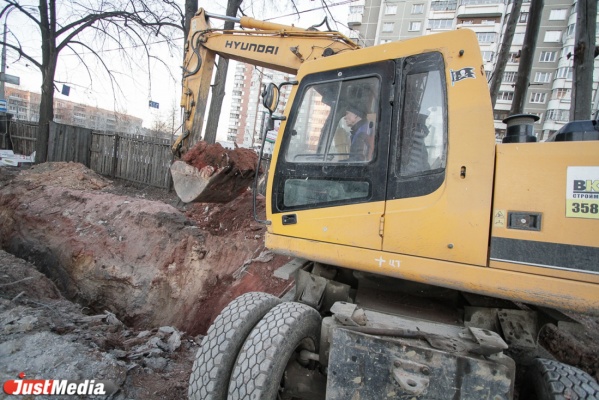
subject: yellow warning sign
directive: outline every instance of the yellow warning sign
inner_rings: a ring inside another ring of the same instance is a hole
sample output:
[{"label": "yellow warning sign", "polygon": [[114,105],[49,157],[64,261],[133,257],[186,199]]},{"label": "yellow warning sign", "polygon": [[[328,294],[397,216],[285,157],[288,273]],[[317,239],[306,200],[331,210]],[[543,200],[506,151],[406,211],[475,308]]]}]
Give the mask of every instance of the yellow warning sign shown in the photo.
[{"label": "yellow warning sign", "polygon": [[493,217],[493,227],[504,228],[506,223],[506,211],[504,210],[494,210]]}]

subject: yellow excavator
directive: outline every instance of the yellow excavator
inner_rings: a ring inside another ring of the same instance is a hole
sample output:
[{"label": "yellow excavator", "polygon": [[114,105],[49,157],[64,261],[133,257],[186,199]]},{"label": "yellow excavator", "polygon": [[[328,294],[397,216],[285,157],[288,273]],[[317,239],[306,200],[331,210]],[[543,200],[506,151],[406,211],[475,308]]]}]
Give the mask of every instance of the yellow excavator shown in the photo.
[{"label": "yellow excavator", "polygon": [[[285,300],[263,293],[245,293],[224,308],[207,332],[195,359],[188,392],[190,399],[518,399],[598,398],[599,386],[589,374],[551,358],[538,343],[539,332],[547,323],[576,323],[562,312],[599,313],[599,128],[596,121],[572,121],[546,142],[536,142],[533,115],[516,115],[506,118],[507,134],[500,144],[496,142],[491,101],[476,34],[466,29],[362,48],[338,32],[323,32],[241,18],[239,30],[224,31],[210,28],[210,19],[222,17],[198,11],[187,41],[182,103],[188,132],[201,126],[215,55],[296,74],[291,93],[282,115],[277,114],[281,85],[268,84],[263,93],[263,104],[280,123],[270,163],[266,196],[266,247],[294,259],[276,272],[277,276],[296,280],[293,292]],[[190,135],[186,133],[175,145],[185,150]]]}]

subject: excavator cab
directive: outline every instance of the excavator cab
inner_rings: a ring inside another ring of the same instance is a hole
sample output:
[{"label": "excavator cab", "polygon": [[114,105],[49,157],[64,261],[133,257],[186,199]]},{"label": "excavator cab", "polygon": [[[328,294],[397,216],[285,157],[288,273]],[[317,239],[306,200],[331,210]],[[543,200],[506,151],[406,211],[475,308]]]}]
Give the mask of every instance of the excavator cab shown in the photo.
[{"label": "excavator cab", "polygon": [[[268,245],[288,252],[290,243],[303,246],[302,239],[350,248],[366,248],[484,265],[487,259],[486,244],[488,237],[494,145],[491,135],[475,134],[493,130],[488,90],[475,36],[470,31],[456,31],[445,36],[442,41],[427,37],[359,50],[365,55],[343,54],[314,61],[302,67],[298,75],[299,84],[286,111],[288,119],[281,127],[282,134],[273,160],[275,171],[270,182],[269,230]],[[439,225],[452,232],[432,239],[429,244],[422,245],[422,237],[430,237],[430,229]],[[477,206],[462,210],[451,205],[454,201],[461,204],[473,203]],[[448,236],[455,236],[452,250],[444,242]],[[348,265],[323,255],[323,262]],[[377,265],[370,261],[368,266],[355,267],[373,271]],[[473,114],[475,121],[459,118],[463,114]],[[453,147],[453,161],[448,158],[448,147]],[[353,120],[356,113],[360,114],[358,124]],[[469,172],[468,179],[459,178]]]}]

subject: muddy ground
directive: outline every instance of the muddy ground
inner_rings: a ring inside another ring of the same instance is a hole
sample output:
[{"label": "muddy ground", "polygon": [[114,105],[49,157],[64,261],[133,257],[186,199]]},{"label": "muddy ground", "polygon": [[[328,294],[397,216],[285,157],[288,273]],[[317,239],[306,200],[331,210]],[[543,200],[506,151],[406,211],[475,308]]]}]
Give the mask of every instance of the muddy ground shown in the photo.
[{"label": "muddy ground", "polygon": [[[249,191],[228,204],[181,204],[173,192],[104,178],[78,164],[50,162],[27,170],[7,167],[0,170],[0,381],[15,379],[22,371],[30,378],[109,379],[121,388],[115,399],[186,399],[188,379],[194,355],[209,324],[229,301],[247,291],[257,290],[281,295],[289,289],[289,282],[273,277],[272,272],[290,259],[270,253],[264,246],[264,227],[253,222],[251,196]],[[571,315],[583,325],[546,328],[540,335],[541,342],[553,357],[576,366],[599,379],[599,317]],[[258,210],[263,213],[264,204],[259,201]]]},{"label": "muddy ground", "polygon": [[[264,226],[253,222],[250,191],[226,204],[181,204],[173,192],[104,178],[79,164],[67,163],[46,163],[28,169],[0,168],[0,381],[15,379],[21,371],[31,378],[107,379],[115,382],[121,389],[118,399],[186,399],[187,383],[195,353],[203,335],[215,317],[232,299],[248,291],[262,291],[281,296],[290,288],[290,282],[272,276],[274,270],[289,261],[288,257],[273,254],[264,248]],[[259,212],[263,212],[263,203],[259,203]]]}]

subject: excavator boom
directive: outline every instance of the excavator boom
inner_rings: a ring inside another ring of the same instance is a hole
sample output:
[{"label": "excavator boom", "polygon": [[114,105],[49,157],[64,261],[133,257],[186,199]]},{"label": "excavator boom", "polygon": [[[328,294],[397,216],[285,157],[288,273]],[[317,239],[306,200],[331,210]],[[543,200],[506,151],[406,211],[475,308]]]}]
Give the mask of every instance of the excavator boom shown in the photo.
[{"label": "excavator boom", "polygon": [[[183,133],[173,146],[173,151],[180,154],[185,153],[189,147],[200,139],[215,61],[215,55],[275,70],[296,74],[298,69],[303,63],[344,52],[361,48],[350,39],[338,32],[325,32],[256,20],[248,17],[234,18],[208,14],[201,8],[192,20],[185,50],[183,85],[181,103],[184,113]],[[227,30],[212,28],[210,24],[210,18],[234,20],[245,30]]]}]

